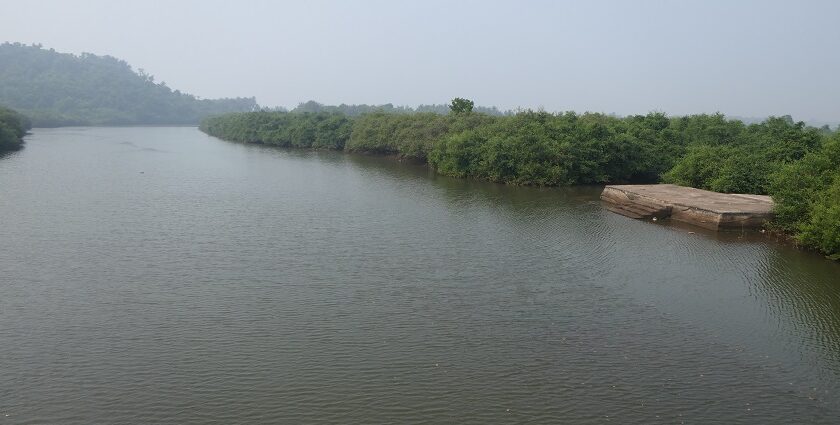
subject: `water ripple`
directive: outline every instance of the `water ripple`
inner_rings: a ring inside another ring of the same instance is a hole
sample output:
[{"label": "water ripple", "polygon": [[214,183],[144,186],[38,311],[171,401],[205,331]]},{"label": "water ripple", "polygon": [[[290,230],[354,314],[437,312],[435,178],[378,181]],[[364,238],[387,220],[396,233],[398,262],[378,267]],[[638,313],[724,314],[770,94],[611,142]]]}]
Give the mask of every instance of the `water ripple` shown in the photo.
[{"label": "water ripple", "polygon": [[0,423],[483,423],[834,423],[839,414],[840,306],[836,265],[756,236],[713,234],[668,224],[635,221],[602,210],[596,188],[520,188],[435,176],[426,169],[379,158],[281,150],[217,141],[189,128],[37,129],[21,153],[0,159],[0,387]]}]

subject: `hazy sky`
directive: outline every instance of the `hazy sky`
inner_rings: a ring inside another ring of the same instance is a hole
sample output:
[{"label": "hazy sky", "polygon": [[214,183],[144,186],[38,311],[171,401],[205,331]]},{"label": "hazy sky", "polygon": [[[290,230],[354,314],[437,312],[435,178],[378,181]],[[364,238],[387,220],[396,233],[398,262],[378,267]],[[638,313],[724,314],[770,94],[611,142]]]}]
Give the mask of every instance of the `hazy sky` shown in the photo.
[{"label": "hazy sky", "polygon": [[798,119],[840,121],[840,1],[504,1],[248,1],[74,1],[0,0],[0,41],[36,42],[63,52],[109,54],[144,69],[172,87],[204,97],[256,96],[262,106],[291,106],[311,98],[324,103],[392,103],[396,104],[445,103],[454,96],[468,97],[480,104],[509,108],[522,107],[631,114],[656,110],[676,114],[717,111],[740,116],[792,115]]}]

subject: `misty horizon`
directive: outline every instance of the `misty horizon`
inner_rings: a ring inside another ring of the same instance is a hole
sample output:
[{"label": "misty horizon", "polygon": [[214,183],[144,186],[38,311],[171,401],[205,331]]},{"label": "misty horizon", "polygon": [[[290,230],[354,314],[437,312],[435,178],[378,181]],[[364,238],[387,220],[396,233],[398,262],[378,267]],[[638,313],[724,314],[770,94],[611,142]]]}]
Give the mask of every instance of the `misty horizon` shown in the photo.
[{"label": "misty horizon", "polygon": [[758,118],[787,115],[813,123],[838,123],[840,115],[836,101],[840,91],[833,79],[840,67],[840,59],[830,53],[840,31],[831,21],[840,11],[840,5],[830,2],[807,2],[794,9],[784,2],[759,2],[686,4],[601,2],[593,4],[530,2],[525,5],[504,3],[458,3],[391,4],[386,2],[281,4],[261,2],[233,6],[214,2],[118,4],[96,1],[71,4],[50,1],[10,6],[1,21],[4,41],[34,44],[73,54],[85,52],[119,58],[167,83],[170,87],[204,98],[255,97],[261,106],[291,108],[310,99],[325,104],[389,104],[411,106],[446,103],[455,95],[472,99],[479,105],[496,106],[501,110],[530,109],[587,111],[629,115],[658,111],[674,115],[718,112],[734,117]]}]

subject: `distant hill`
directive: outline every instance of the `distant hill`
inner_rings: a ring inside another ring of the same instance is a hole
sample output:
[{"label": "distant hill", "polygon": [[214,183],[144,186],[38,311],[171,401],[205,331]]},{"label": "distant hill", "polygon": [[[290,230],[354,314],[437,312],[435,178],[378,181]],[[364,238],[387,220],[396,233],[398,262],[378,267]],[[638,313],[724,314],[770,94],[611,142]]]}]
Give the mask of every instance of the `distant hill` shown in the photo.
[{"label": "distant hill", "polygon": [[167,87],[165,83],[156,83],[153,77],[140,70],[136,71],[126,62],[110,56],[99,56],[87,53],[76,55],[44,49],[39,45],[28,46],[18,43],[0,43],[0,104],[14,109],[28,116],[36,127],[76,125],[154,125],[171,124],[178,125],[197,124],[204,117],[221,113],[250,111],[258,109],[255,98],[202,99]]}]

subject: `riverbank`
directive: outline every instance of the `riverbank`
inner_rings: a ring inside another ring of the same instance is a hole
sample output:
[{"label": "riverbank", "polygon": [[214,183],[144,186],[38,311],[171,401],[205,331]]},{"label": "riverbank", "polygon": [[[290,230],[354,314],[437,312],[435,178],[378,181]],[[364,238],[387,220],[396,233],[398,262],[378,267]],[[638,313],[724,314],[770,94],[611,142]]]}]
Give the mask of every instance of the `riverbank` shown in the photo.
[{"label": "riverbank", "polygon": [[204,120],[200,127],[203,132],[227,140],[296,148],[337,150],[394,156],[426,163],[438,173],[454,177],[483,179],[506,184],[552,186],[625,183],[669,183],[726,193],[750,193],[771,195],[777,203],[776,217],[769,227],[793,236],[800,244],[817,250],[828,256],[840,257],[840,199],[840,135],[794,122],[788,117],[771,118],[760,124],[747,125],[719,114],[670,117],[657,113],[619,118],[602,114],[569,112],[558,114],[525,110],[511,116],[492,116],[466,111],[444,115],[430,113],[400,114],[375,113],[354,117],[333,113],[292,113],[260,111],[225,115]]},{"label": "riverbank", "polygon": [[9,108],[0,107],[0,152],[12,151],[20,149],[23,145],[23,138],[27,132],[31,128],[31,124],[27,117]]}]

